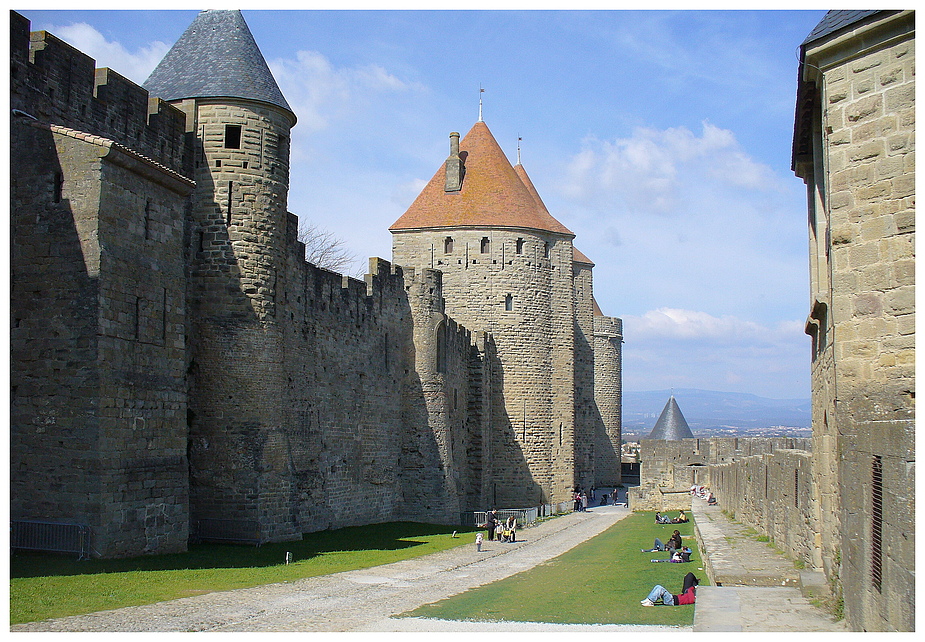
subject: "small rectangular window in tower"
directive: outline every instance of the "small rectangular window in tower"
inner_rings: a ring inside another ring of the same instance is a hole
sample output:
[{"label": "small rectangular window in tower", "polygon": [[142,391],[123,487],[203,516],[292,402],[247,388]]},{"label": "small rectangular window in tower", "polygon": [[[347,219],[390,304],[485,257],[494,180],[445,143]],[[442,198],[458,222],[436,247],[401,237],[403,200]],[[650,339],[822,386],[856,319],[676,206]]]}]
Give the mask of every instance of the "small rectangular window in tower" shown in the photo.
[{"label": "small rectangular window in tower", "polygon": [[444,254],[448,254],[452,253],[453,249],[453,241],[452,237],[446,237],[444,240]]},{"label": "small rectangular window in tower", "polygon": [[513,298],[511,294],[507,294],[504,301],[505,311],[512,311],[513,309]]},{"label": "small rectangular window in tower", "polygon": [[871,579],[873,587],[880,593],[882,588],[882,535],[883,513],[883,473],[881,456],[874,456],[872,464],[871,489],[872,510],[871,515]]},{"label": "small rectangular window in tower", "polygon": [[524,239],[519,237],[516,241],[516,254],[523,254]]},{"label": "small rectangular window in tower", "polygon": [[288,138],[284,135],[279,135],[278,139],[277,154],[277,158],[284,161],[288,160],[289,152],[288,142]]},{"label": "small rectangular window in tower", "polygon": [[241,125],[225,125],[225,142],[224,147],[228,149],[240,149],[241,141]]},{"label": "small rectangular window in tower", "polygon": [[549,258],[549,243],[547,242],[548,243],[544,243],[543,257],[545,258]]},{"label": "small rectangular window in tower", "polygon": [[482,237],[480,245],[480,253],[484,254],[489,253],[490,249],[490,241],[488,237]]}]

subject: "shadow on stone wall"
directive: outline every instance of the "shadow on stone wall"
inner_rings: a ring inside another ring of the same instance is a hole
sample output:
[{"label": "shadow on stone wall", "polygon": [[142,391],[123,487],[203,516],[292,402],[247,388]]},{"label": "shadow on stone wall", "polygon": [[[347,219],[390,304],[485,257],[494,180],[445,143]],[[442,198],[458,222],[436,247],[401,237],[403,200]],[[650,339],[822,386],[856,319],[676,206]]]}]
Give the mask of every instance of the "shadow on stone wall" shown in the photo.
[{"label": "shadow on stone wall", "polygon": [[[544,434],[539,426],[528,424],[515,425],[507,410],[503,393],[505,389],[504,368],[495,351],[487,356],[491,375],[491,386],[494,393],[490,419],[491,459],[490,471],[487,481],[486,508],[527,508],[545,503],[552,489],[544,489],[542,484],[531,472],[522,443],[524,439],[536,438],[536,434],[551,440],[551,428]],[[550,447],[546,467],[550,474],[549,484],[554,483],[553,472],[553,453]]]}]

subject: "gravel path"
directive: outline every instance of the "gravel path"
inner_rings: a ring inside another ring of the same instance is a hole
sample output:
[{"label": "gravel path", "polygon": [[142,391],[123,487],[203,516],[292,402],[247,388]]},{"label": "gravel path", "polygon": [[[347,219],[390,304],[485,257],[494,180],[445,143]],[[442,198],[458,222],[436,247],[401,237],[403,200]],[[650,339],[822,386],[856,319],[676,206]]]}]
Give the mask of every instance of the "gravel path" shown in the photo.
[{"label": "gravel path", "polygon": [[243,632],[312,631],[344,632],[355,631],[624,631],[691,630],[662,627],[622,625],[558,625],[535,623],[474,623],[391,617],[533,567],[598,534],[630,513],[625,507],[598,507],[583,513],[574,513],[519,531],[517,543],[484,542],[480,554],[470,545],[418,558],[372,568],[295,581],[203,595],[154,604],[12,626],[10,631],[95,631],[150,632],[234,631]]}]

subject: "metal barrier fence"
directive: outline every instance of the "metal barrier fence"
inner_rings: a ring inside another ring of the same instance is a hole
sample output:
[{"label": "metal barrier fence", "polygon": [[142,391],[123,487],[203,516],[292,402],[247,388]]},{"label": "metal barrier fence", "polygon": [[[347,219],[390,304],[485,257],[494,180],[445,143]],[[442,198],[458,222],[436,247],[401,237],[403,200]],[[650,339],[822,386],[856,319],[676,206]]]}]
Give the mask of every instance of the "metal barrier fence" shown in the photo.
[{"label": "metal barrier fence", "polygon": [[11,521],[10,531],[11,535],[10,542],[11,549],[77,554],[79,559],[90,559],[90,529],[86,524],[39,521]]},{"label": "metal barrier fence", "polygon": [[196,541],[228,542],[254,544],[258,546],[265,541],[260,532],[260,526],[257,521],[249,520],[220,519],[212,518],[203,518],[194,521],[193,535]]},{"label": "metal barrier fence", "polygon": [[[556,504],[547,504],[531,508],[515,509],[497,509],[497,519],[503,522],[513,515],[516,519],[519,527],[536,522],[539,518],[571,512],[573,506],[572,502],[563,502]],[[462,514],[462,525],[479,527],[487,522],[487,511],[478,511]]]}]

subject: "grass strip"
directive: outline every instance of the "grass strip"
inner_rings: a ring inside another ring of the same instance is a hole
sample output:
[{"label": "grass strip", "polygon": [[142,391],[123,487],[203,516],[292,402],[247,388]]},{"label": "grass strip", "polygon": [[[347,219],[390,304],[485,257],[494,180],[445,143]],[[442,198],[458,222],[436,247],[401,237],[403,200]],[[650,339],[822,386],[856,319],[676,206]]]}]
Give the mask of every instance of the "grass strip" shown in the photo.
[{"label": "grass strip", "polygon": [[[452,527],[405,522],[394,522],[306,534],[301,541],[266,544],[258,546],[204,544],[191,546],[187,553],[108,560],[83,561],[56,555],[18,553],[10,557],[10,623],[16,624],[152,603],[200,594],[282,582],[381,565],[429,554],[466,544],[474,545],[475,531],[461,531],[456,538],[451,537]],[[292,553],[292,564],[285,564],[285,552]]]},{"label": "grass strip", "polygon": [[[403,614],[407,617],[420,617],[450,620],[536,622],[574,624],[628,624],[678,626],[692,626],[695,606],[644,607],[640,604],[655,584],[661,584],[674,593],[680,593],[684,575],[691,570],[705,586],[708,582],[702,567],[700,550],[693,537],[694,524],[655,525],[653,512],[632,513],[598,536],[537,567]],[[651,559],[667,559],[667,553],[642,553],[639,549],[652,547],[655,536],[666,542],[675,528],[681,532],[684,545],[693,548],[692,562],[683,564],[651,563]],[[522,530],[523,539],[530,539],[530,529]]]}]

